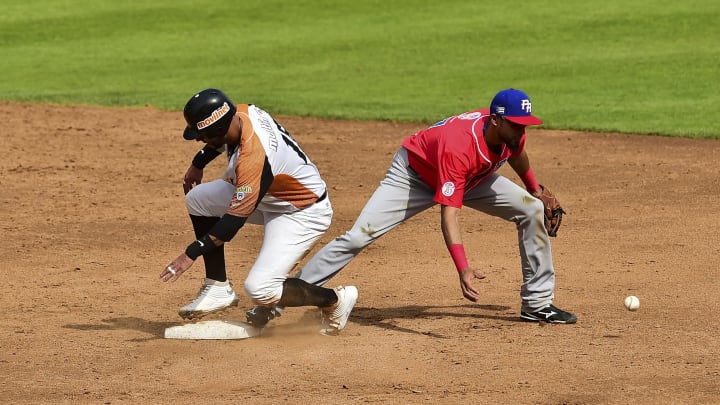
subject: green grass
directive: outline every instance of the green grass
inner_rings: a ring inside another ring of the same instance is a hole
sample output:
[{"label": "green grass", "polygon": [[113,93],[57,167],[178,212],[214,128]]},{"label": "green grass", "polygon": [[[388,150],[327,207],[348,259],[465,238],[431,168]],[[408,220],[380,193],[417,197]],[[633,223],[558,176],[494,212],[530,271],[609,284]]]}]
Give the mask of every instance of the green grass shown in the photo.
[{"label": "green grass", "polygon": [[720,138],[720,89],[717,72],[720,59],[720,3],[713,0],[661,1],[582,1],[488,2],[403,0],[342,2],[319,1],[223,1],[189,0],[138,2],[59,0],[29,1],[6,0],[0,20],[0,99],[8,100],[111,105],[151,105],[177,111],[194,92],[206,87],[221,87],[237,102],[253,102],[274,113],[339,118],[420,121],[430,122],[461,111],[486,106],[496,91],[508,87],[522,88],[532,96],[535,113],[545,120],[544,128],[609,131]]}]

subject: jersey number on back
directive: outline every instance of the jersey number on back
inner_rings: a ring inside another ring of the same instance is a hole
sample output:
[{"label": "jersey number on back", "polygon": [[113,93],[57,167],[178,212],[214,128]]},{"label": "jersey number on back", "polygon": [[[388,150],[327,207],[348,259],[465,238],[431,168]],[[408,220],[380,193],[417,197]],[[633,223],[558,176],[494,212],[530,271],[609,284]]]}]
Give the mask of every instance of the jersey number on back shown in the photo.
[{"label": "jersey number on back", "polygon": [[307,158],[305,154],[289,132],[280,124],[275,120],[273,120],[278,129],[282,133],[282,137],[285,143],[296,152],[301,159],[307,164],[308,162]]}]

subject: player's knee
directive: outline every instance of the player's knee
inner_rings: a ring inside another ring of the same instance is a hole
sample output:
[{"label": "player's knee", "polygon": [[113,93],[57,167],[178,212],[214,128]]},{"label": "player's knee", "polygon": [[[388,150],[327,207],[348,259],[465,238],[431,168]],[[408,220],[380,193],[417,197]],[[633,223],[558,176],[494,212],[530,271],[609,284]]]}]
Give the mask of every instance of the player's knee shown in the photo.
[{"label": "player's knee", "polygon": [[544,207],[543,202],[537,199],[534,199],[533,203],[529,205],[528,212],[528,216],[530,216],[534,218],[539,220],[543,220],[544,216]]},{"label": "player's knee", "polygon": [[372,235],[362,230],[357,230],[353,229],[340,236],[338,239],[342,241],[346,247],[348,251],[357,252],[361,250],[370,244],[375,240]]},{"label": "player's knee", "polygon": [[244,290],[247,296],[251,299],[254,304],[263,305],[274,305],[280,300],[282,293],[282,282],[277,282],[270,280],[266,280],[251,278],[247,278],[244,283]]},{"label": "player's knee", "polygon": [[192,215],[202,216],[204,211],[204,210],[200,201],[200,194],[197,190],[197,188],[193,188],[186,194],[185,199],[185,203],[189,214]]},{"label": "player's knee", "polygon": [[544,221],[544,207],[543,203],[539,200],[534,198],[527,198],[524,202],[519,211],[519,215],[515,216],[511,219],[519,225],[526,223],[538,222],[541,223]]}]

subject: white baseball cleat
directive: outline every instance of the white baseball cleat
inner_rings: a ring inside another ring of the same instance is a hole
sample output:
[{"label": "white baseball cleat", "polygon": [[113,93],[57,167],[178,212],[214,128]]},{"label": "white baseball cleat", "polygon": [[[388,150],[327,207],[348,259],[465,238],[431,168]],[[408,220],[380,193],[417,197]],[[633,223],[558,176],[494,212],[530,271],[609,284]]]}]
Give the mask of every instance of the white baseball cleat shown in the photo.
[{"label": "white baseball cleat", "polygon": [[182,307],[178,312],[181,317],[185,319],[198,319],[208,314],[223,310],[233,306],[237,306],[239,300],[232,287],[229,282],[221,282],[210,279],[205,279],[203,285],[199,290],[197,298],[187,305]]},{"label": "white baseball cleat", "polygon": [[355,286],[335,287],[335,291],[338,297],[338,302],[333,306],[326,308],[321,308],[322,320],[322,326],[320,333],[327,335],[337,335],[345,326],[352,310],[358,298],[358,291]]}]

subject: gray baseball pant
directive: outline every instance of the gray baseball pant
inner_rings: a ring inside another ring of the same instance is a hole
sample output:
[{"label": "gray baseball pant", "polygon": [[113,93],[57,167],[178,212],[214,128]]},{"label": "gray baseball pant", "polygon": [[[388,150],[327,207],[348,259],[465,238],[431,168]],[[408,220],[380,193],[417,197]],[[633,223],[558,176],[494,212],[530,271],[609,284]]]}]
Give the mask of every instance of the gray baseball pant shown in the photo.
[{"label": "gray baseball pant", "polygon": [[[409,218],[434,206],[434,193],[409,166],[406,149],[401,147],[395,155],[384,179],[366,204],[352,228],[326,245],[302,268],[297,277],[314,284],[323,285],[341,270],[368,245]],[[554,296],[555,278],[550,241],[544,226],[544,208],[541,201],[533,197],[524,189],[510,180],[496,173],[492,173],[480,184],[464,193],[464,205],[474,209],[515,223],[517,228],[523,280],[520,292],[523,311],[536,311],[552,303]]]}]

